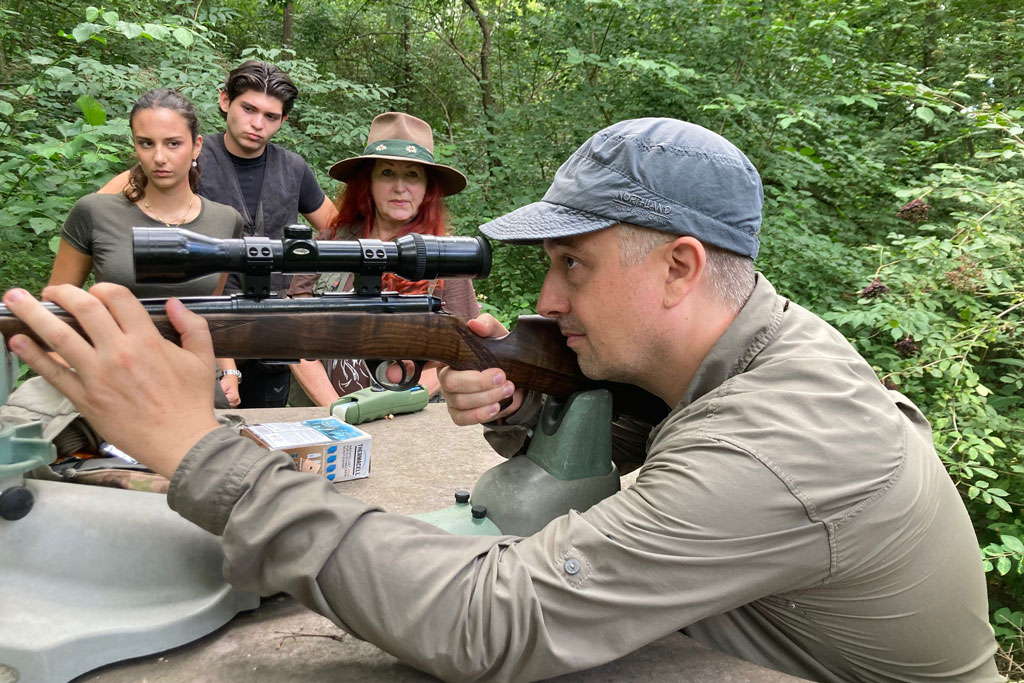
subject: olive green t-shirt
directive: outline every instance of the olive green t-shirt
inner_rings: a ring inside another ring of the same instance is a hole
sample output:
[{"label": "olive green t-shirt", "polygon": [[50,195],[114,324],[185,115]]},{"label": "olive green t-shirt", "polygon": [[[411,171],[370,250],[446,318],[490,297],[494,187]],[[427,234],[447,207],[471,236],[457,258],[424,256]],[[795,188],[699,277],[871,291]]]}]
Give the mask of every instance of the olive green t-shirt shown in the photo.
[{"label": "olive green t-shirt", "polygon": [[[182,283],[137,284],[135,280],[131,227],[167,227],[162,223],[145,214],[138,205],[129,201],[121,194],[89,194],[78,200],[72,208],[61,231],[61,237],[78,251],[91,256],[93,260],[92,269],[96,282],[111,282],[126,286],[138,297],[202,296],[213,294],[220,278],[218,273]],[[178,227],[220,239],[242,237],[243,220],[234,208],[200,197],[201,210],[195,219]]]}]

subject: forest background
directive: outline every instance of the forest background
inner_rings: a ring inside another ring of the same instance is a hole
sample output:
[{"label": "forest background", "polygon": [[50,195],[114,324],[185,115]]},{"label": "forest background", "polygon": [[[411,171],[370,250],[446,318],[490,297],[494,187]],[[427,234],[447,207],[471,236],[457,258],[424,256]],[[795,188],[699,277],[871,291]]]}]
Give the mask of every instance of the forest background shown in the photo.
[{"label": "forest background", "polygon": [[[747,154],[763,175],[765,202],[760,268],[781,292],[833,322],[874,366],[881,382],[908,395],[930,417],[939,453],[971,513],[987,571],[992,623],[1001,647],[1000,664],[1013,679],[1023,678],[1024,616],[1024,356],[1022,352],[1024,173],[1024,14],[1016,0],[716,0],[139,0],[100,8],[77,0],[1,0],[0,46],[0,291],[18,284],[37,292],[47,279],[60,227],[72,203],[130,164],[131,144],[126,115],[136,97],[151,87],[177,87],[195,102],[206,134],[221,130],[215,97],[227,69],[248,57],[272,60],[291,74],[302,95],[276,141],[304,155],[332,197],[339,188],[325,173],[331,162],[361,151],[371,117],[386,110],[404,110],[428,120],[437,132],[439,159],[467,172],[470,187],[448,203],[458,233],[541,197],[558,165],[590,134],[619,119],[662,115],[692,121],[723,134]],[[476,284],[486,309],[506,321],[532,311],[546,264],[540,249],[497,245],[492,277]]]}]

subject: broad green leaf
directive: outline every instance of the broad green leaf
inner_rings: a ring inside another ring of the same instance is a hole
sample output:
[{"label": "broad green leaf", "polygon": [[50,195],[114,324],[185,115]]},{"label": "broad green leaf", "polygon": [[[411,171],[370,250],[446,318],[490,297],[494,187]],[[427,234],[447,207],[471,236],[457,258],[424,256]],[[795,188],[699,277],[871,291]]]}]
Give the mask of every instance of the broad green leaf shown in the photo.
[{"label": "broad green leaf", "polygon": [[58,66],[52,66],[45,70],[45,73],[56,80],[62,80],[69,79],[73,76],[73,72],[69,68]]},{"label": "broad green leaf", "polygon": [[194,41],[193,33],[184,27],[179,27],[173,30],[173,37],[183,46],[187,47],[191,46]]},{"label": "broad green leaf", "polygon": [[1008,557],[1004,556],[998,559],[996,566],[997,571],[1001,575],[1005,575],[1011,570],[1012,566],[1011,560]]},{"label": "broad green leaf", "polygon": [[144,34],[156,40],[162,40],[169,35],[169,31],[167,27],[159,24],[147,23],[143,25]]},{"label": "broad green leaf", "polygon": [[35,234],[41,234],[59,229],[59,226],[56,221],[48,218],[36,217],[29,218],[29,224]]},{"label": "broad green leaf", "polygon": [[1024,628],[1024,612],[1016,611],[1018,612],[1013,611],[1006,607],[1003,607],[996,611],[994,615],[994,619],[996,623],[1006,623],[1018,628]]},{"label": "broad green leaf", "polygon": [[93,21],[98,17],[100,13],[99,9],[93,6],[89,6],[86,10],[86,19],[89,23]]},{"label": "broad green leaf", "polygon": [[117,28],[118,31],[127,38],[132,39],[136,38],[143,34],[143,30],[142,26],[136,23],[126,22],[119,22]]},{"label": "broad green leaf", "polygon": [[101,30],[101,27],[91,23],[83,23],[76,26],[72,31],[72,35],[75,40],[80,43],[87,40]]},{"label": "broad green leaf", "polygon": [[119,20],[118,12],[111,11],[107,11],[102,13],[102,17],[104,21],[110,26],[116,25]]},{"label": "broad green leaf", "polygon": [[0,114],[5,115],[9,115],[13,113],[14,109],[12,105],[8,102],[0,100]]},{"label": "broad green leaf", "polygon": [[914,111],[915,116],[926,123],[931,123],[935,117],[933,110],[927,107],[919,106]]},{"label": "broad green leaf", "polygon": [[876,111],[878,107],[878,101],[871,97],[865,96],[857,96],[856,99],[863,104]]},{"label": "broad green leaf", "polygon": [[106,113],[102,105],[90,95],[82,95],[76,100],[76,104],[81,110],[86,121],[91,125],[101,125],[105,123],[107,119]]},{"label": "broad green leaf", "polygon": [[1015,536],[1010,536],[1005,534],[998,537],[1001,542],[1003,547],[1013,553],[1024,553],[1024,542]]}]

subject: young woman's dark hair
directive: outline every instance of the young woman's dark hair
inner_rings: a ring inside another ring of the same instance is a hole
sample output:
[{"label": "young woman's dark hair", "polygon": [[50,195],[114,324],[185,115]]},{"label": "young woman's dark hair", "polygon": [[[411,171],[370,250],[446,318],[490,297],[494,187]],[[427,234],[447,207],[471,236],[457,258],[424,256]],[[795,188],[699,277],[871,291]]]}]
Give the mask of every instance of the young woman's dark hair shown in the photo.
[{"label": "young woman's dark hair", "polygon": [[[186,122],[190,131],[193,144],[197,140],[199,133],[199,121],[191,101],[179,93],[169,89],[155,89],[147,92],[137,100],[130,113],[129,122],[131,127],[137,113],[144,110],[162,108],[171,110],[180,114]],[[123,192],[124,196],[133,203],[139,201],[144,195],[148,180],[140,163],[136,163],[130,171],[128,183]],[[196,192],[200,176],[200,170],[199,166],[193,166],[189,171],[189,184],[192,191]]]},{"label": "young woman's dark hair", "polygon": [[[248,91],[254,91],[272,96],[282,102],[282,115],[287,116],[294,106],[294,102],[298,95],[298,89],[285,72],[278,67],[267,62],[255,60],[249,60],[230,71],[225,81],[223,89],[227,96],[229,102]],[[226,114],[222,109],[221,114],[226,119]]]}]

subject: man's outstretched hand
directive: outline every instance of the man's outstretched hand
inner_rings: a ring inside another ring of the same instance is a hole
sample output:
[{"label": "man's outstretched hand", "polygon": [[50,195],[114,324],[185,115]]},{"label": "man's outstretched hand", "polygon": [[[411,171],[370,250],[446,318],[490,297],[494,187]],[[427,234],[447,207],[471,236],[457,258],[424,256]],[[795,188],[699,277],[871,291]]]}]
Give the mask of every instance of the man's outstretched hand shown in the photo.
[{"label": "man's outstretched hand", "polygon": [[81,336],[38,303],[26,290],[17,289],[7,291],[2,301],[71,366],[63,367],[27,336],[17,334],[8,341],[11,349],[31,368],[71,400],[86,420],[108,441],[164,476],[170,477],[190,448],[204,435],[219,426],[213,411],[213,385],[216,367],[207,321],[189,311],[176,298],[168,301],[166,308],[170,321],[181,336],[181,347],[160,336],[146,311],[127,288],[103,282],[86,291],[69,285],[44,288],[42,297],[64,309],[77,319],[88,338]]},{"label": "man's outstretched hand", "polygon": [[[438,376],[449,413],[455,424],[466,425],[490,422],[516,412],[522,403],[523,391],[516,389],[512,382],[507,380],[504,372],[496,367],[482,371],[459,371],[446,367],[440,370]],[[488,314],[484,314],[468,322],[469,328],[479,336],[487,338],[501,338],[509,333],[500,322]]]}]

